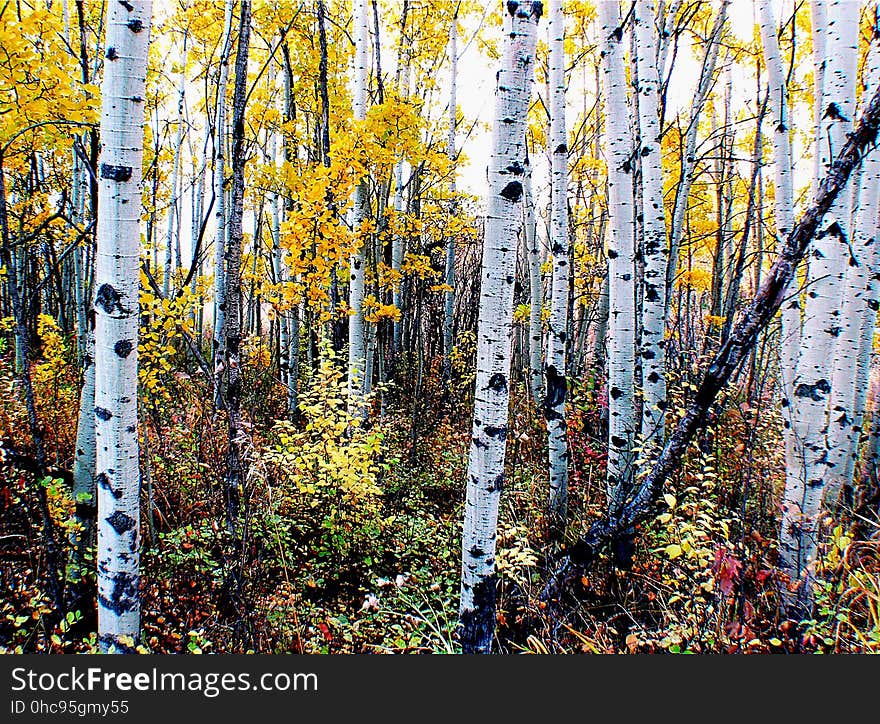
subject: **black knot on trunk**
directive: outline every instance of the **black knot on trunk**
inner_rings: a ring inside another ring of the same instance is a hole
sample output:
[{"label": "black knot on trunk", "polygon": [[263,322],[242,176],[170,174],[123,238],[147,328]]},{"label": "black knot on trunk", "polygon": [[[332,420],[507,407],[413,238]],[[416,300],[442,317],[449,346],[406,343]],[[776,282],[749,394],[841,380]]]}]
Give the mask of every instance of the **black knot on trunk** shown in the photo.
[{"label": "black knot on trunk", "polygon": [[117,355],[122,358],[127,358],[133,349],[133,344],[128,340],[119,340],[114,346],[114,350]]},{"label": "black knot on trunk", "polygon": [[104,408],[100,407],[95,407],[95,413],[98,418],[104,421],[107,421],[111,419],[113,415],[110,411]]},{"label": "black knot on trunk", "polygon": [[497,438],[501,440],[506,440],[507,436],[508,428],[505,426],[498,427],[492,426],[487,426],[484,430],[485,435],[490,438]]},{"label": "black knot on trunk", "polygon": [[122,495],[121,491],[115,490],[112,486],[109,477],[105,472],[101,472],[96,477],[96,484],[111,493],[116,500],[121,499]]},{"label": "black knot on trunk", "polygon": [[127,27],[134,33],[136,34],[142,31],[144,26],[142,21],[138,19],[133,19],[127,23]]},{"label": "black knot on trunk", "polygon": [[101,163],[100,174],[102,178],[119,182],[126,182],[130,180],[132,175],[132,167],[126,166],[118,166]]},{"label": "black knot on trunk", "polygon": [[114,529],[120,535],[131,529],[135,526],[135,520],[121,511],[116,511],[105,519]]},{"label": "black knot on trunk", "polygon": [[501,373],[494,373],[490,379],[487,388],[498,393],[507,392],[507,383],[506,376]]},{"label": "black knot on trunk", "polygon": [[808,398],[817,401],[822,401],[831,390],[829,382],[824,379],[820,379],[813,385],[802,383],[797,386],[794,395],[801,398]]},{"label": "black knot on trunk", "polygon": [[567,381],[565,375],[561,375],[554,365],[548,365],[545,370],[546,389],[544,401],[545,415],[549,419],[559,419],[559,414],[555,412],[555,408],[565,403],[567,392]]},{"label": "black knot on trunk", "polygon": [[511,202],[519,202],[522,196],[523,191],[522,184],[518,181],[511,181],[504,187],[500,193],[501,196]]},{"label": "black knot on trunk", "polygon": [[109,596],[99,595],[99,606],[109,610],[118,615],[136,610],[139,604],[139,576],[123,572],[119,572],[112,575],[113,588]]},{"label": "black knot on trunk", "polygon": [[121,295],[112,285],[104,283],[100,286],[96,294],[95,305],[101,308],[108,314],[113,314],[117,309],[121,314],[125,311],[121,304]]}]

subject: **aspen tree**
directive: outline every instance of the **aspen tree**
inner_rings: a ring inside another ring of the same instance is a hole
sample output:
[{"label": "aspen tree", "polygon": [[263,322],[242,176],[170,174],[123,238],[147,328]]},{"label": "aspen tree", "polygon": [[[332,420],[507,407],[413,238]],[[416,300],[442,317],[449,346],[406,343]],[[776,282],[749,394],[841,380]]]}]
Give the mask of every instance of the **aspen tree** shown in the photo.
[{"label": "aspen tree", "polygon": [[[760,29],[769,83],[769,105],[772,122],[773,172],[775,197],[775,230],[778,246],[786,239],[794,224],[794,205],[789,117],[788,90],[779,45],[776,24],[770,0],[761,0],[760,5]],[[794,380],[800,342],[801,324],[800,294],[795,285],[790,298],[783,303],[781,315],[781,334],[779,358],[782,397],[786,470],[787,478],[799,479],[803,473],[800,468],[801,458],[796,453],[794,430],[792,421]]]},{"label": "aspen tree", "polygon": [[[862,344],[863,328],[873,338],[876,301],[871,299],[871,273],[877,269],[878,225],[878,204],[880,200],[880,153],[873,149],[862,163],[861,182],[854,211],[854,223],[850,248],[852,256],[846,266],[840,334],[837,339],[832,372],[831,391],[829,396],[825,440],[825,453],[822,460],[826,502],[833,505],[844,488],[850,487],[854,459],[861,430],[871,348]],[[865,63],[864,94],[867,99],[880,85],[880,43],[875,35]],[[874,301],[874,309],[870,308],[870,301]]]},{"label": "aspen tree", "polygon": [[605,135],[603,140],[608,172],[608,198],[607,251],[609,283],[609,313],[607,383],[609,419],[607,480],[606,484],[609,506],[613,509],[621,505],[633,479],[633,445],[637,430],[634,394],[635,340],[635,279],[633,222],[634,206],[632,191],[632,157],[633,141],[630,131],[627,107],[623,34],[618,0],[601,0],[598,9],[598,18],[601,28],[600,46],[605,114]]},{"label": "aspen tree", "polygon": [[97,232],[95,316],[95,397],[96,471],[98,514],[97,568],[99,641],[102,651],[132,652],[140,636],[139,556],[140,542],[138,415],[137,404],[139,266],[145,81],[152,8],[151,0],[132,0],[127,3],[109,3],[106,26],[104,74],[101,89],[99,213]]},{"label": "aspen tree", "polygon": [[638,83],[638,111],[640,180],[642,193],[643,235],[640,247],[644,265],[642,284],[641,335],[639,353],[641,357],[643,397],[641,431],[642,443],[652,448],[663,443],[665,427],[666,389],[665,341],[667,242],[663,193],[660,122],[659,116],[660,78],[656,61],[656,39],[654,30],[656,11],[653,0],[636,0],[633,15]]},{"label": "aspen tree", "polygon": [[544,409],[548,433],[549,477],[549,511],[554,538],[560,536],[565,526],[568,492],[568,454],[566,415],[567,380],[566,373],[566,353],[568,325],[570,268],[569,264],[570,250],[567,205],[568,153],[565,108],[564,18],[561,0],[550,0],[548,18],[550,39],[549,56],[550,127],[549,144],[551,151],[551,196],[550,247],[553,267],[548,341],[545,368]]},{"label": "aspen tree", "polygon": [[244,175],[245,161],[244,132],[251,11],[250,0],[241,0],[238,42],[234,68],[235,72],[232,114],[232,185],[228,243],[225,252],[225,271],[227,314],[224,329],[224,374],[226,378],[225,406],[228,418],[228,440],[226,482],[227,526],[233,531],[238,517],[241,488],[245,482],[240,444],[241,366],[241,344],[244,336],[242,306],[241,271],[245,180]]},{"label": "aspen tree", "polygon": [[523,202],[524,228],[523,232],[529,271],[530,297],[529,332],[529,348],[530,390],[536,406],[543,403],[543,324],[542,320],[543,298],[543,283],[541,271],[542,262],[541,245],[538,238],[534,202],[532,191],[532,166],[527,153],[523,183],[524,189]]},{"label": "aspen tree", "polygon": [[227,233],[227,219],[225,181],[226,135],[226,93],[228,82],[229,61],[231,55],[232,17],[236,0],[226,0],[224,14],[224,24],[217,95],[214,136],[214,160],[213,179],[215,202],[216,235],[214,254],[214,288],[213,360],[215,369],[215,402],[220,405],[219,377],[225,354],[224,347],[226,310],[225,249]]},{"label": "aspen tree", "polygon": [[677,275],[679,247],[684,228],[685,218],[696,166],[696,151],[700,117],[710,93],[721,40],[727,18],[727,11],[730,0],[723,0],[715,18],[707,43],[695,96],[691,106],[690,115],[685,138],[684,156],[682,160],[682,171],[679,184],[676,190],[675,202],[672,214],[666,281],[666,304],[670,301],[672,288]]},{"label": "aspen tree", "polygon": [[542,2],[509,0],[503,7],[504,30],[502,64],[497,77],[492,157],[490,161],[487,211],[481,268],[476,384],[462,543],[462,573],[460,607],[461,648],[467,653],[490,653],[495,627],[496,581],[495,558],[499,501],[505,478],[504,466],[508,428],[512,324],[517,238],[521,226],[526,122],[533,80],[537,25],[542,12]]},{"label": "aspen tree", "polygon": [[[362,398],[366,356],[363,305],[365,293],[365,268],[364,241],[361,237],[368,213],[366,180],[362,179],[355,189],[352,216],[352,232],[355,236],[355,250],[350,257],[349,305],[351,309],[348,333],[348,383],[349,395],[358,407]],[[367,73],[369,33],[366,4],[366,0],[353,0],[353,13],[355,44],[354,67],[352,91],[354,121],[359,122],[365,121],[367,106]]]},{"label": "aspen tree", "polygon": [[[798,480],[787,480],[784,496],[780,541],[781,568],[794,580],[801,579],[814,556],[824,481],[824,439],[826,432],[827,408],[831,391],[831,370],[841,329],[842,291],[845,271],[850,255],[849,193],[841,193],[824,219],[824,228],[814,241],[810,258],[801,347],[794,384],[793,398],[794,402],[793,418],[797,453],[803,460],[803,474]],[[825,37],[824,78],[822,91],[823,129],[818,150],[823,160],[823,173],[827,174],[834,159],[847,141],[855,108],[855,82],[858,44],[859,3],[839,1],[827,4],[826,13],[829,20]],[[810,584],[807,580],[799,590],[796,600],[787,603],[807,606],[811,596]]]},{"label": "aspen tree", "polygon": [[[456,9],[451,22],[449,36],[450,79],[449,94],[447,153],[450,163],[450,173],[449,190],[451,215],[455,215],[457,210],[456,195],[456,138],[457,90],[458,18]],[[444,370],[449,373],[449,359],[453,349],[455,265],[455,235],[449,235],[446,240],[446,255],[444,280],[447,288],[444,293],[444,325],[443,330],[444,338]]]},{"label": "aspen tree", "polygon": [[171,199],[168,211],[163,288],[164,297],[168,299],[172,290],[171,282],[174,270],[172,264],[173,237],[175,221],[178,216],[179,192],[178,188],[183,145],[187,55],[188,49],[188,31],[184,31],[183,41],[183,53],[178,91],[177,116],[177,127],[171,183]]}]

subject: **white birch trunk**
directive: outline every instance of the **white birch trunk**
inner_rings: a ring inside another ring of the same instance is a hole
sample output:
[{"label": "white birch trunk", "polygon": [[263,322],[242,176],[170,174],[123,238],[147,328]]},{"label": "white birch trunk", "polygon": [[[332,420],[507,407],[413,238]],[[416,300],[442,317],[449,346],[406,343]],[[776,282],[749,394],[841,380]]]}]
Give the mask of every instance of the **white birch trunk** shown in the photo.
[{"label": "white birch trunk", "polygon": [[[841,317],[844,275],[850,254],[848,221],[849,193],[840,194],[824,218],[825,231],[815,238],[810,261],[801,348],[794,385],[794,426],[797,455],[802,456],[804,467],[801,479],[788,481],[784,495],[780,543],[780,560],[782,568],[793,580],[801,580],[814,556],[824,484],[824,463],[827,408],[831,391],[831,370],[843,321]],[[820,150],[825,170],[845,143],[847,133],[851,130],[854,111],[859,12],[859,3],[841,1],[829,3],[822,107],[826,109],[823,118],[823,132]],[[798,603],[806,605],[812,596],[808,579],[797,594]]]},{"label": "white birch trunk", "polygon": [[[365,293],[365,261],[363,240],[359,238],[362,225],[368,216],[366,180],[362,180],[354,190],[354,204],[352,214],[352,232],[355,237],[355,251],[350,255],[349,304],[351,308],[348,335],[349,346],[348,355],[348,387],[350,396],[357,408],[363,396],[366,348],[363,304]],[[365,0],[353,0],[353,14],[355,37],[355,47],[353,85],[353,114],[355,121],[362,121],[366,118],[369,32]]]},{"label": "white birch trunk", "polygon": [[494,633],[496,590],[495,557],[499,500],[505,477],[505,458],[508,422],[512,324],[517,237],[522,222],[521,205],[523,193],[522,179],[526,154],[525,141],[526,121],[533,79],[537,24],[543,9],[540,2],[509,0],[502,10],[504,21],[503,58],[497,78],[495,114],[481,273],[476,385],[462,544],[462,571],[460,613],[462,648],[467,653],[490,653]]},{"label": "white birch trunk", "polygon": [[139,466],[137,393],[139,258],[141,229],[143,136],[145,84],[152,5],[151,0],[131,0],[127,3],[109,3],[106,25],[105,60],[101,102],[99,179],[99,215],[97,233],[95,316],[95,394],[96,472],[98,507],[98,541],[97,566],[99,643],[103,651],[132,651],[140,637],[139,555],[140,551]]},{"label": "white birch trunk", "polygon": [[567,380],[566,369],[570,269],[569,264],[570,250],[567,205],[568,167],[568,152],[565,107],[565,91],[564,17],[561,0],[549,0],[549,68],[550,122],[549,145],[551,153],[551,195],[550,248],[553,260],[548,342],[545,367],[545,385],[544,408],[548,437],[549,487],[549,514],[552,532],[556,538],[564,533],[567,509],[568,489],[568,455],[566,413]]},{"label": "white birch trunk", "polygon": [[641,437],[647,451],[663,445],[665,433],[666,386],[665,351],[666,273],[668,256],[664,204],[659,111],[660,89],[660,78],[656,64],[655,9],[653,0],[636,0],[634,7],[634,30],[636,43],[639,102],[638,106],[643,219],[642,228],[643,237],[641,246],[644,269],[642,284],[641,335],[640,353],[641,357],[643,405],[641,427]]},{"label": "white birch trunk", "polygon": [[609,312],[607,381],[609,421],[607,492],[609,507],[614,510],[621,504],[633,478],[633,445],[637,430],[634,396],[635,328],[634,200],[632,195],[631,156],[633,145],[627,109],[625,60],[619,4],[618,0],[602,0],[598,7],[598,18],[601,28],[600,44],[605,112],[605,133],[603,144],[607,165],[608,197],[607,251],[609,283]]}]

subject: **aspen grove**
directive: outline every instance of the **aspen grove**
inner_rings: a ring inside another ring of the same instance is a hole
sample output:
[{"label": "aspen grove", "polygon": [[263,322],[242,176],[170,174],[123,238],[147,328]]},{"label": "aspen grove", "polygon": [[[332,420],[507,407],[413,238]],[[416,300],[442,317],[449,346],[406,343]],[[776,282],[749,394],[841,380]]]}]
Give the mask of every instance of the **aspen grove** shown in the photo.
[{"label": "aspen grove", "polygon": [[508,0],[486,4],[470,0],[23,0],[0,4],[0,605],[0,653],[880,653],[880,99],[880,7],[877,0]]}]

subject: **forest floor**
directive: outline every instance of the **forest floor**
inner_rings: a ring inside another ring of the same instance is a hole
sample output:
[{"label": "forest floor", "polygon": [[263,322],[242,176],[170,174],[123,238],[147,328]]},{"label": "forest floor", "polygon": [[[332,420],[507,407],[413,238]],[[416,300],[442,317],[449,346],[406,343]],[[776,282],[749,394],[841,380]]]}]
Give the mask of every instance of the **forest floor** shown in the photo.
[{"label": "forest floor", "polygon": [[[375,401],[369,424],[361,426],[344,408],[344,373],[330,360],[304,380],[299,418],[284,423],[285,389],[273,379],[266,354],[252,348],[246,371],[247,473],[242,525],[232,537],[223,520],[222,470],[226,446],[224,418],[212,409],[210,392],[198,378],[174,372],[157,394],[144,397],[141,410],[143,650],[153,652],[455,652],[461,525],[470,428],[467,374],[459,375],[449,392],[436,387],[388,389],[383,414]],[[514,395],[506,487],[502,498],[497,559],[499,577],[498,650],[502,652],[880,652],[880,534],[875,513],[824,521],[814,620],[795,622],[782,618],[776,564],[779,492],[784,483],[779,414],[769,393],[725,399],[663,496],[668,510],[637,531],[632,564],[618,567],[606,558],[559,603],[539,600],[551,553],[545,522],[544,429],[521,385]],[[94,574],[66,585],[66,617],[56,615],[46,583],[46,532],[37,511],[40,484],[48,497],[56,542],[67,540],[74,506],[65,477],[73,456],[78,398],[76,366],[57,358],[34,365],[34,384],[54,477],[41,482],[6,459],[0,477],[0,652],[78,652],[95,650]],[[568,539],[572,540],[601,514],[605,500],[603,393],[587,380],[575,388],[570,417],[571,481]],[[26,453],[31,447],[24,409],[11,374],[12,361],[6,352],[0,360],[0,437],[5,449]],[[689,388],[688,382],[672,386],[673,409],[683,408]]]}]

